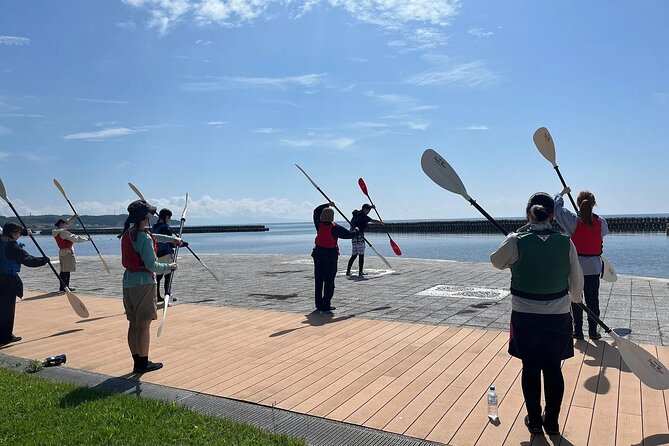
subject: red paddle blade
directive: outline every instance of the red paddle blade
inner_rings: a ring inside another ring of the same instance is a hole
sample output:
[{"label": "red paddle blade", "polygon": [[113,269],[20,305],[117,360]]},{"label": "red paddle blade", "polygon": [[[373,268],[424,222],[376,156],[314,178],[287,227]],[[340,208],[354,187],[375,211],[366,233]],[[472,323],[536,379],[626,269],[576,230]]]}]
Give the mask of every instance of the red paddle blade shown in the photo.
[{"label": "red paddle blade", "polygon": [[368,196],[368,192],[367,187],[363,179],[364,178],[359,178],[358,182],[359,186],[364,194],[367,196]]},{"label": "red paddle blade", "polygon": [[402,254],[402,253],[398,245],[391,239],[390,240],[390,244],[392,249],[397,256],[401,256]]}]

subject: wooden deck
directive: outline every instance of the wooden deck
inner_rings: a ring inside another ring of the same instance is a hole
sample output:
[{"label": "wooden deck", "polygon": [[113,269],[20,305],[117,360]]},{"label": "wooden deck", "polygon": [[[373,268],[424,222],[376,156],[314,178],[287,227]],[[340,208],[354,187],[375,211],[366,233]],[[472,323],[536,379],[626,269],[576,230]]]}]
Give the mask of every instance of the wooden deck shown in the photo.
[{"label": "wooden deck", "polygon": [[[335,315],[334,319],[322,316],[182,304],[172,307],[162,338],[152,338],[151,359],[165,362],[163,370],[141,376],[141,381],[242,400],[453,445],[556,445],[569,446],[656,445],[669,444],[669,393],[646,388],[622,363],[617,350],[605,342],[577,341],[576,357],[564,362],[566,389],[560,422],[564,436],[531,438],[522,421],[525,413],[520,385],[521,362],[506,353],[506,332],[400,322],[388,322]],[[67,366],[113,376],[127,376],[132,366],[125,339],[127,326],[120,299],[82,296],[93,316],[87,320],[78,319],[62,296],[46,297],[33,295],[17,303],[16,332],[24,341],[4,347],[0,352],[27,358],[39,359],[66,352]],[[488,424],[486,394],[489,384],[495,383],[499,394],[500,425]],[[643,346],[669,365],[669,347]]]}]

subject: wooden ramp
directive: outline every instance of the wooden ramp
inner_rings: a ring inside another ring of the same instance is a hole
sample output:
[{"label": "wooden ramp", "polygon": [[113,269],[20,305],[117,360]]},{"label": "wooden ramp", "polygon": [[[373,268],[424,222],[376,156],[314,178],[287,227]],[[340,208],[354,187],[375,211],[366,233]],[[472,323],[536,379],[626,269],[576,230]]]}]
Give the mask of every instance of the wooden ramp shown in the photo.
[{"label": "wooden ramp", "polygon": [[[482,445],[643,446],[669,444],[669,392],[647,388],[625,367],[616,349],[605,342],[576,342],[576,356],[563,364],[566,388],[560,422],[564,436],[531,438],[523,423],[525,413],[520,385],[521,363],[506,353],[507,333],[472,328],[370,320],[347,315],[325,316],[182,304],[172,307],[161,339],[154,336],[158,323],[153,324],[151,359],[166,363],[162,370],[141,376],[142,381],[256,403],[452,445]],[[127,324],[120,299],[81,296],[91,311],[91,319],[78,319],[63,296],[31,294],[17,304],[15,331],[23,340],[0,349],[2,353],[39,360],[51,355],[67,353],[67,366],[113,376],[128,376],[133,364],[126,344]],[[494,383],[499,393],[499,426],[488,423],[486,394],[489,384]],[[669,347],[643,346],[669,365]]]}]

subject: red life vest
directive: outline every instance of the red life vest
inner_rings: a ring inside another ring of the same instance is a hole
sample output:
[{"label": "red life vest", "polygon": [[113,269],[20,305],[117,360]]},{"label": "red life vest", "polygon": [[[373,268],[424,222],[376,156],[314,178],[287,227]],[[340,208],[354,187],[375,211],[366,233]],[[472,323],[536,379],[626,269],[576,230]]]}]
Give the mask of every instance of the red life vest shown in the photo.
[{"label": "red life vest", "polygon": [[[136,241],[138,230],[130,230],[122,235],[121,242],[122,264],[128,271],[135,272],[146,272],[153,273],[146,268],[142,259],[138,251],[135,250],[133,243],[133,237]],[[152,239],[154,252],[157,250],[157,241],[150,231],[144,230]]]},{"label": "red life vest", "polygon": [[72,247],[73,246],[73,242],[68,240],[63,239],[60,234],[56,234],[55,239],[57,244],[60,249],[67,249]]},{"label": "red life vest", "polygon": [[333,236],[332,232],[334,227],[337,226],[335,223],[330,224],[326,224],[320,223],[315,241],[316,246],[324,248],[338,248],[337,242],[337,238]]},{"label": "red life vest", "polygon": [[576,248],[578,254],[584,256],[598,256],[602,254],[602,249],[603,243],[601,231],[602,227],[602,223],[598,216],[593,214],[593,226],[587,226],[580,218],[577,224],[576,229],[571,238]]}]

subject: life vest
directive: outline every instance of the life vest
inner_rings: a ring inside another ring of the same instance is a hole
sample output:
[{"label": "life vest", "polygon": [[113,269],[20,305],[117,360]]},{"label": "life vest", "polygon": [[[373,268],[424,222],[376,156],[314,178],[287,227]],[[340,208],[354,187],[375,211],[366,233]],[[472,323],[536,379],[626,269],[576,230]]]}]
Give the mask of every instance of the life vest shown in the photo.
[{"label": "life vest", "polygon": [[[153,273],[146,268],[142,259],[138,251],[136,251],[133,242],[133,237],[136,241],[138,230],[130,230],[122,235],[121,242],[122,264],[129,272],[144,272]],[[143,230],[152,238],[154,253],[157,249],[157,243],[155,237],[147,230]]]},{"label": "life vest", "polygon": [[552,300],[562,297],[568,292],[569,284],[570,261],[569,256],[570,244],[568,235],[548,229],[540,231],[524,231],[519,233],[517,237],[518,259],[512,266],[511,293],[515,296],[541,301]]},{"label": "life vest", "polygon": [[72,241],[63,239],[60,234],[59,232],[54,238],[55,238],[57,244],[60,249],[68,249],[72,247],[74,243]]},{"label": "life vest", "polygon": [[320,223],[318,229],[317,235],[315,239],[315,243],[317,247],[326,248],[338,248],[337,239],[332,232],[333,228],[337,226],[335,223],[330,224],[326,224]]},{"label": "life vest", "polygon": [[[9,243],[13,242],[7,237],[3,236],[0,240],[0,275],[6,275],[15,276],[19,273],[22,265],[14,260],[10,259],[6,256],[6,249]],[[19,248],[23,248],[24,244],[17,242]]]},{"label": "life vest", "polygon": [[593,214],[593,226],[587,226],[582,219],[579,219],[575,231],[571,237],[577,251],[578,255],[592,257],[601,255],[603,244],[601,229],[602,231],[602,223],[598,216]]},{"label": "life vest", "polygon": [[[174,252],[174,243],[157,243],[157,248],[156,253],[157,257],[161,257],[170,254]],[[153,225],[152,230],[154,233],[168,235],[172,235],[172,232],[170,226],[164,222],[160,222]]]}]

